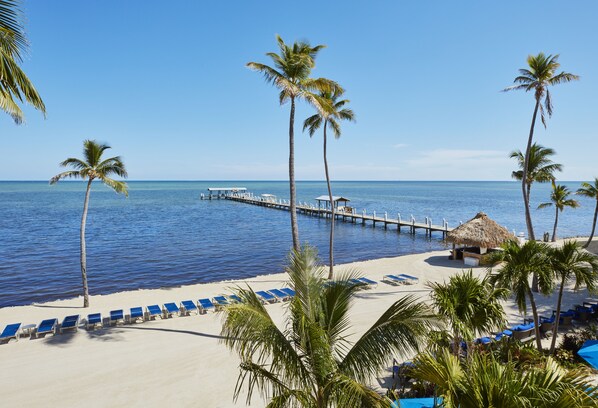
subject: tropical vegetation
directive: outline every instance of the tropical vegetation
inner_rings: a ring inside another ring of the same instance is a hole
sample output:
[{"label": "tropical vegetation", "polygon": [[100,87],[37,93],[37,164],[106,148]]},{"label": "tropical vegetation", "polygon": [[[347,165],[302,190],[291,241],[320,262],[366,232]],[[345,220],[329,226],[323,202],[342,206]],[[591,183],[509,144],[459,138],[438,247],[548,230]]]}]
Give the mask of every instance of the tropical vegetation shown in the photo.
[{"label": "tropical vegetation", "polygon": [[79,178],[87,181],[87,183],[80,229],[80,258],[83,289],[83,296],[84,302],[83,307],[89,307],[89,294],[87,274],[87,265],[85,231],[92,182],[97,179],[105,185],[116,192],[128,196],[128,188],[126,182],[115,180],[110,176],[115,175],[126,178],[127,174],[124,164],[120,156],[104,158],[103,153],[112,147],[106,144],[99,143],[93,140],[84,140],[83,159],[73,158],[68,158],[59,164],[63,167],[70,167],[74,170],[69,170],[58,174],[50,180],[50,184],[54,184],[63,179],[70,178]]},{"label": "tropical vegetation", "polygon": [[598,176],[594,180],[593,184],[586,182],[582,182],[581,187],[577,190],[576,194],[582,196],[592,199],[596,200],[596,202],[593,219],[592,228],[588,241],[584,244],[584,248],[588,247],[592,241],[594,235],[598,217]]},{"label": "tropical vegetation", "polygon": [[23,57],[28,50],[29,44],[24,31],[23,17],[18,0],[0,0],[0,109],[10,115],[16,124],[21,124],[24,120],[24,114],[19,104],[25,101],[29,103],[36,109],[46,115],[46,108],[44,103],[33,84],[19,65],[23,61]]},{"label": "tropical vegetation", "polygon": [[240,356],[241,364],[234,399],[238,398],[242,390],[246,387],[248,403],[256,390],[269,400],[267,407],[389,407],[390,401],[368,386],[372,376],[386,368],[393,356],[406,356],[417,349],[431,329],[438,328],[439,322],[431,309],[411,295],[398,298],[360,338],[353,342],[349,340],[351,329],[349,313],[357,287],[348,283],[356,274],[350,272],[341,274],[333,281],[325,280],[325,269],[319,265],[315,250],[306,245],[300,251],[292,251],[287,269],[290,285],[297,293],[289,304],[282,330],[277,326],[267,310],[251,288],[238,288],[237,294],[243,302],[226,307],[223,311],[222,342]]},{"label": "tropical vegetation", "polygon": [[340,138],[341,132],[340,121],[344,120],[355,121],[355,113],[350,109],[344,106],[350,102],[348,99],[338,100],[342,95],[342,91],[338,90],[334,92],[322,92],[317,96],[318,104],[321,107],[317,113],[309,117],[304,121],[303,130],[308,129],[311,138],[319,128],[323,127],[323,156],[326,180],[331,210],[331,221],[329,241],[329,272],[328,279],[333,279],[334,257],[334,240],[335,210],[336,210],[331,187],[330,176],[327,157],[327,128],[331,129],[336,139]]},{"label": "tropical vegetation", "polygon": [[531,218],[529,198],[527,185],[528,181],[528,172],[536,120],[539,111],[542,123],[546,128],[546,115],[551,118],[553,110],[552,100],[549,87],[579,79],[577,75],[565,72],[556,73],[560,67],[559,59],[559,55],[545,55],[543,52],[536,55],[529,55],[527,59],[527,67],[519,70],[519,75],[514,80],[515,85],[505,89],[505,91],[516,90],[523,90],[527,92],[534,91],[535,105],[526,148],[524,158],[524,163],[522,169],[521,185],[524,202],[526,221],[529,240],[535,240],[534,232]]},{"label": "tropical vegetation", "polygon": [[300,251],[300,245],[297,219],[295,173],[294,168],[295,157],[294,140],[294,121],[296,101],[302,99],[320,109],[315,92],[324,92],[343,91],[338,85],[330,80],[322,78],[311,78],[310,74],[315,65],[315,60],[318,53],[325,45],[319,45],[312,47],[309,43],[301,41],[296,42],[291,46],[287,45],[280,36],[276,36],[279,49],[279,54],[272,52],[266,54],[274,62],[274,67],[255,62],[247,62],[247,67],[263,74],[266,81],[272,84],[280,90],[279,101],[280,105],[290,102],[289,134],[289,178],[291,226],[294,251]]},{"label": "tropical vegetation", "polygon": [[555,219],[553,229],[552,238],[552,242],[556,242],[557,236],[557,229],[559,217],[559,212],[563,212],[566,207],[573,208],[579,207],[579,202],[571,198],[570,197],[572,193],[567,187],[563,185],[559,185],[553,182],[551,195],[550,196],[551,202],[541,203],[538,207],[538,209],[547,208],[553,206],[555,207]]},{"label": "tropical vegetation", "polygon": [[[562,171],[562,165],[552,161],[551,157],[557,153],[552,148],[548,148],[534,142],[530,150],[530,154],[528,162],[526,185],[528,200],[531,194],[531,187],[534,182],[541,183],[551,182],[555,180],[554,173]],[[522,180],[523,176],[523,167],[525,163],[525,155],[519,150],[511,152],[510,157],[516,159],[520,169],[512,172],[512,177],[517,180]]]}]

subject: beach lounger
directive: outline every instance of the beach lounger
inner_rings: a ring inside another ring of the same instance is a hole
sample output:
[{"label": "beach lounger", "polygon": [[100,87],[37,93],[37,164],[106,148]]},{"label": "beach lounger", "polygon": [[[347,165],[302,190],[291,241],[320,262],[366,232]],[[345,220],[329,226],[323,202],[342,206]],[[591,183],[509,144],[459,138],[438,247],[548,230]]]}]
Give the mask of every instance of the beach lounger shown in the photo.
[{"label": "beach lounger", "polygon": [[156,318],[157,317],[163,318],[162,309],[158,306],[160,305],[151,305],[146,307],[148,315],[148,319],[151,320]]},{"label": "beach lounger", "polygon": [[103,326],[102,322],[102,318],[100,313],[96,313],[92,314],[88,314],[87,319],[86,325],[86,329],[89,330],[91,325],[92,329],[96,329],[94,328],[99,325],[101,327]]},{"label": "beach lounger", "polygon": [[238,295],[234,294],[230,294],[232,295],[228,295],[228,299],[229,298],[231,302],[236,303],[242,303],[242,300]]},{"label": "beach lounger", "polygon": [[293,289],[289,288],[283,288],[280,290],[286,293],[292,298],[295,296],[295,291]]},{"label": "beach lounger", "polygon": [[226,297],[221,295],[219,296],[215,296],[213,299],[213,303],[214,303],[216,308],[219,309],[223,308],[224,307],[230,305],[230,303],[226,298]]},{"label": "beach lounger", "polygon": [[556,321],[554,314],[553,316],[549,318],[540,316],[539,318],[540,326],[540,330],[542,334],[543,334],[546,338],[548,333],[551,333],[554,327],[555,319]]},{"label": "beach lounger", "polygon": [[511,328],[512,334],[513,339],[518,341],[522,343],[525,343],[535,339],[535,326],[533,322],[528,324],[518,325]]},{"label": "beach lounger", "polygon": [[173,317],[175,314],[180,315],[180,309],[175,303],[171,302],[169,303],[165,303],[164,306],[164,315],[167,317]]},{"label": "beach lounger", "polygon": [[9,339],[15,338],[18,342],[19,335],[20,333],[21,323],[16,323],[14,324],[10,324],[6,326],[0,335],[0,342],[7,342],[11,340]]},{"label": "beach lounger", "polygon": [[393,285],[405,284],[407,280],[406,278],[401,278],[395,275],[384,275],[382,280]]},{"label": "beach lounger", "polygon": [[114,310],[110,311],[110,313],[109,322],[111,326],[112,324],[117,325],[119,322],[124,324],[124,311],[121,309],[117,309],[119,310]]},{"label": "beach lounger", "polygon": [[351,286],[354,286],[359,288],[363,288],[367,287],[367,285],[366,283],[361,281],[356,278],[351,278],[353,279],[349,279],[348,282]]},{"label": "beach lounger", "polygon": [[199,310],[195,303],[190,300],[186,300],[181,302],[181,307],[188,316],[192,312],[196,313],[194,314],[199,314]]},{"label": "beach lounger", "polygon": [[409,284],[417,283],[420,280],[417,277],[405,274],[399,274],[398,277],[407,279],[406,283]]},{"label": "beach lounger", "polygon": [[198,301],[200,310],[202,314],[205,313],[209,310],[215,310],[216,308],[212,301],[207,298],[203,298],[205,299],[199,299]]},{"label": "beach lounger", "polygon": [[60,333],[64,333],[65,330],[72,330],[77,331],[79,322],[80,315],[72,315],[64,318],[60,327]]},{"label": "beach lounger", "polygon": [[365,277],[361,277],[363,278],[358,278],[358,280],[362,282],[368,286],[369,287],[374,287],[378,285],[378,282],[372,280]]},{"label": "beach lounger", "polygon": [[132,307],[131,309],[130,307],[129,323],[133,323],[140,319],[143,321],[144,319],[144,315],[142,307]]},{"label": "beach lounger", "polygon": [[575,308],[575,315],[574,320],[575,320],[582,323],[586,323],[592,315],[593,313],[593,309],[591,308],[580,305],[576,305]]},{"label": "beach lounger", "polygon": [[290,299],[290,296],[281,290],[279,289],[273,289],[266,291],[271,294],[277,298],[282,301],[286,301]]},{"label": "beach lounger", "polygon": [[265,291],[257,291],[256,294],[264,303],[275,303],[277,302],[277,298],[271,294]]},{"label": "beach lounger", "polygon": [[45,335],[51,333],[54,335],[56,334],[56,327],[59,321],[55,318],[51,318],[53,319],[48,319],[44,320],[39,324],[38,329],[36,333],[36,339],[40,335]]}]

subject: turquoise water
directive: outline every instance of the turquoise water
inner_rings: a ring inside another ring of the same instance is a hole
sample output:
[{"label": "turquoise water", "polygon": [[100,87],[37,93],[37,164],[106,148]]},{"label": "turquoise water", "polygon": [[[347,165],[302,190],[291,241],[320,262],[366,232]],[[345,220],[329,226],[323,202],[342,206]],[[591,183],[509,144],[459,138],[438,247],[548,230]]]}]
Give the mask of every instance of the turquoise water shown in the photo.
[{"label": "turquoise water", "polygon": [[[284,182],[158,182],[130,181],[130,198],[119,196],[96,183],[92,190],[87,230],[89,286],[91,294],[103,294],[132,289],[166,287],[281,272],[291,243],[289,213],[223,200],[203,201],[198,198],[210,186],[243,186],[256,194],[269,193],[288,199],[288,184]],[[52,187],[45,182],[0,182],[0,307],[72,297],[80,294],[79,231],[85,185],[80,182],[64,182]],[[364,209],[382,214],[386,211],[394,219],[399,211],[404,219],[414,215],[419,222],[427,216],[439,225],[444,217],[452,227],[472,217],[479,211],[484,211],[501,224],[519,232],[525,229],[519,184],[515,182],[335,182],[333,192],[351,199],[350,205],[360,212]],[[395,226],[388,229],[337,222],[334,259],[340,263],[413,253],[445,248],[440,235],[427,238],[421,231],[414,235],[397,232]],[[579,198],[582,208],[564,211],[560,220],[559,236],[588,235],[595,204],[590,200]],[[299,215],[300,239],[319,248],[324,259],[327,251],[329,220]],[[315,197],[326,193],[325,182],[298,182],[298,200],[312,202]],[[532,210],[537,234],[552,230],[554,211],[548,210]],[[537,185],[533,189],[532,208],[548,198],[550,185]],[[579,183],[567,183],[576,190]]]}]

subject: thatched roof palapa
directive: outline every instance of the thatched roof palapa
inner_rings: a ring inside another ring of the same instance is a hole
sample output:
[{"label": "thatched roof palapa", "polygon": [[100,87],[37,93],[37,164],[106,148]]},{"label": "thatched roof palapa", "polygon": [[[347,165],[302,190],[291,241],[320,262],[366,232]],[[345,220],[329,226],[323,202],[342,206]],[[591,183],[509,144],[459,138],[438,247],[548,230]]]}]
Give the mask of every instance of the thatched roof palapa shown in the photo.
[{"label": "thatched roof palapa", "polygon": [[491,219],[484,213],[480,211],[475,217],[451,231],[447,233],[447,240],[456,244],[480,247],[483,248],[492,248],[499,247],[503,242],[516,238],[507,228],[500,225]]}]

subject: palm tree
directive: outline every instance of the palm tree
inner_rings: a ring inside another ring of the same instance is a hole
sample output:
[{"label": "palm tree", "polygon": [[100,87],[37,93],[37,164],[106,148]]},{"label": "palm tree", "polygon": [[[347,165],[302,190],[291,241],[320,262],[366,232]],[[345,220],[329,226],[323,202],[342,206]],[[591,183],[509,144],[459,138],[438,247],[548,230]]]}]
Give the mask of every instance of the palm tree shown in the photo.
[{"label": "palm tree", "polygon": [[543,203],[538,206],[538,209],[546,208],[554,205],[555,209],[555,220],[553,230],[552,238],[552,242],[556,242],[556,236],[558,221],[559,212],[562,212],[566,207],[575,208],[579,207],[579,202],[573,199],[570,199],[571,191],[567,187],[562,185],[558,185],[553,182],[552,187],[552,191],[550,197],[552,202]]},{"label": "palm tree", "polygon": [[[584,284],[590,292],[596,289],[598,281],[598,258],[587,251],[581,250],[577,242],[571,240],[566,242],[560,247],[554,248],[550,250],[550,259],[556,278],[560,280],[560,286],[556,311],[556,316],[560,316],[562,298],[565,284],[569,281],[574,281],[574,290],[578,290]],[[554,353],[559,322],[560,318],[555,318],[550,353]]]},{"label": "palm tree", "polygon": [[[530,198],[531,187],[534,182],[542,183],[555,181],[554,173],[557,171],[562,171],[562,165],[554,162],[550,159],[557,153],[551,148],[547,148],[539,144],[535,143],[531,146],[528,164],[527,179],[526,184],[528,201]],[[525,161],[525,155],[519,150],[511,152],[510,158],[516,158],[520,169],[523,168]],[[512,177],[517,180],[522,180],[523,174],[522,170],[512,171]]]},{"label": "palm tree", "polygon": [[596,177],[593,184],[583,182],[580,187],[575,194],[583,196],[596,200],[596,204],[591,232],[588,240],[583,247],[586,248],[589,246],[593,238],[595,231],[598,215],[598,177]]},{"label": "palm tree", "polygon": [[74,170],[65,171],[55,176],[50,180],[50,184],[54,184],[63,179],[68,178],[80,178],[87,181],[87,185],[81,222],[80,235],[80,252],[81,269],[83,285],[84,307],[89,307],[89,296],[87,275],[85,233],[86,221],[92,182],[97,179],[116,192],[128,196],[128,188],[125,182],[115,180],[109,177],[114,174],[120,177],[127,178],[127,172],[120,156],[103,159],[102,154],[111,147],[105,144],[101,144],[93,140],[85,140],[83,152],[84,159],[68,158],[59,164],[64,167],[71,166]]},{"label": "palm tree", "polygon": [[524,202],[527,228],[529,239],[534,240],[535,238],[531,217],[529,205],[529,197],[527,193],[528,172],[535,125],[538,111],[540,111],[541,121],[546,128],[545,109],[548,117],[551,117],[553,109],[551,97],[548,87],[580,79],[577,75],[564,72],[556,73],[560,66],[558,61],[559,55],[546,55],[542,52],[537,55],[529,55],[527,59],[528,68],[518,70],[521,74],[514,79],[514,83],[518,84],[507,88],[503,91],[517,90],[534,91],[535,104],[526,150],[524,164],[522,168],[522,191]]},{"label": "palm tree", "polygon": [[333,248],[335,217],[335,207],[331,188],[329,171],[327,157],[327,129],[329,126],[337,140],[341,135],[341,130],[339,121],[344,120],[354,121],[355,117],[354,112],[350,109],[343,107],[350,102],[348,99],[340,100],[339,99],[343,92],[338,91],[336,92],[321,92],[317,99],[321,108],[318,113],[308,118],[304,121],[303,130],[308,129],[311,138],[314,135],[316,130],[323,126],[323,153],[325,173],[331,209],[331,223],[329,243],[329,272],[328,279],[333,279],[333,267],[334,263]]},{"label": "palm tree", "polygon": [[546,361],[541,367],[531,367],[525,371],[517,370],[513,362],[502,363],[489,353],[476,353],[469,359],[461,360],[444,349],[440,354],[433,355],[429,353],[420,354],[414,361],[415,367],[409,371],[414,378],[435,384],[438,392],[442,397],[442,407],[447,408],[510,407],[527,407],[542,408],[565,407],[596,407],[598,403],[596,393],[597,387],[589,382],[586,373],[581,370],[566,370],[550,357]]},{"label": "palm tree", "polygon": [[529,299],[534,321],[537,346],[538,350],[542,350],[536,302],[530,284],[530,279],[533,274],[537,274],[540,293],[547,295],[552,292],[552,274],[548,254],[548,248],[546,244],[530,240],[521,246],[517,241],[509,241],[502,245],[503,251],[491,252],[488,257],[491,265],[500,264],[500,269],[494,272],[492,266],[489,281],[494,285],[509,289],[514,296],[520,312],[525,312],[527,308],[527,300]]},{"label": "palm tree", "polygon": [[433,304],[439,315],[443,316],[448,322],[453,331],[452,335],[455,355],[459,354],[461,340],[468,342],[472,341],[476,335],[495,330],[502,326],[506,321],[504,311],[500,302],[508,296],[508,290],[503,288],[495,288],[491,285],[487,276],[482,279],[473,276],[472,270],[451,276],[448,283],[431,283],[427,286],[432,290],[431,297]]},{"label": "palm tree", "polygon": [[221,334],[225,345],[238,354],[241,360],[239,377],[234,395],[236,401],[243,387],[247,386],[247,403],[255,390],[270,398],[269,407],[342,407],[346,408],[377,407],[389,407],[389,401],[367,386],[373,375],[387,366],[393,355],[404,356],[415,350],[428,332],[439,324],[431,309],[411,295],[398,299],[353,345],[348,339],[351,327],[348,313],[357,287],[347,282],[355,273],[347,273],[333,281],[325,281],[325,269],[319,266],[314,248],[304,246],[300,252],[292,251],[287,269],[292,287],[296,294],[289,304],[283,331],[274,322],[262,303],[251,289],[238,289],[237,293],[243,302],[225,307]]},{"label": "palm tree", "polygon": [[256,62],[248,62],[246,66],[263,74],[266,81],[280,89],[279,100],[281,105],[290,101],[291,106],[289,124],[289,169],[290,203],[291,225],[294,250],[299,251],[300,247],[296,209],[296,192],[294,168],[294,126],[295,104],[296,100],[303,99],[318,107],[317,101],[312,91],[332,91],[336,89],[341,90],[334,82],[321,78],[316,79],[310,78],[310,74],[315,65],[315,58],[324,45],[312,47],[306,42],[296,42],[291,46],[285,44],[282,38],[277,35],[276,37],[280,51],[280,55],[273,52],[265,54],[273,60],[275,68]]},{"label": "palm tree", "polygon": [[18,63],[22,62],[22,56],[27,52],[28,42],[26,38],[22,21],[22,14],[19,8],[19,0],[0,0],[0,108],[11,116],[17,125],[24,121],[24,115],[17,102],[26,101],[45,115],[46,111],[44,103],[37,91]]}]

